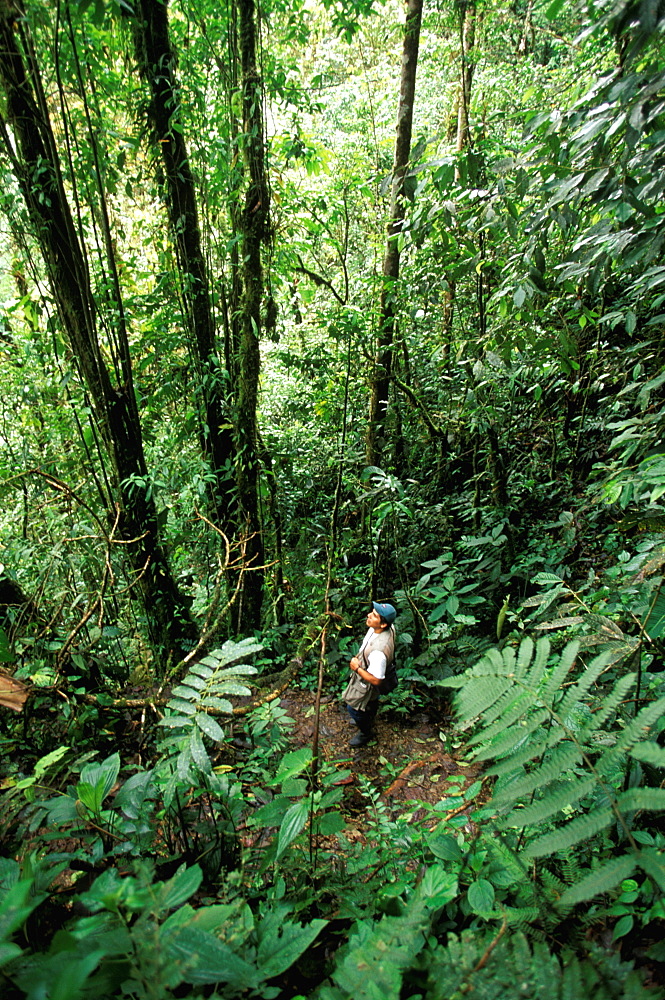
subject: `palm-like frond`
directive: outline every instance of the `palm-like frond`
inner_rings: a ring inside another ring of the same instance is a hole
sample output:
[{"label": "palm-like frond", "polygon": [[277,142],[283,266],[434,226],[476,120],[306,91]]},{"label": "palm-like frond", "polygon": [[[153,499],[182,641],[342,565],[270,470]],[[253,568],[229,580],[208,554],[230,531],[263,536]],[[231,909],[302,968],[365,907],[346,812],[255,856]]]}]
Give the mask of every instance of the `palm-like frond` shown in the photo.
[{"label": "palm-like frond", "polygon": [[641,839],[632,837],[644,815],[665,809],[665,790],[642,782],[640,787],[623,789],[627,755],[636,747],[635,757],[662,766],[662,751],[649,735],[665,713],[665,697],[646,706],[624,727],[616,720],[617,709],[625,701],[635,681],[635,674],[624,675],[609,685],[603,677],[612,661],[608,650],[585,665],[577,664],[578,643],[571,643],[557,656],[552,656],[548,639],[525,639],[518,649],[492,650],[473,668],[454,680],[456,708],[462,729],[476,728],[470,743],[476,760],[492,762],[489,772],[498,778],[492,804],[497,810],[496,822],[500,829],[520,831],[521,854],[526,864],[559,853],[565,859],[569,852],[616,825],[621,834],[622,854],[607,858],[598,853],[597,866],[589,871],[589,856],[561,897],[561,905],[569,906],[612,888],[639,866],[659,885],[665,885],[665,863],[661,850],[640,848]]}]

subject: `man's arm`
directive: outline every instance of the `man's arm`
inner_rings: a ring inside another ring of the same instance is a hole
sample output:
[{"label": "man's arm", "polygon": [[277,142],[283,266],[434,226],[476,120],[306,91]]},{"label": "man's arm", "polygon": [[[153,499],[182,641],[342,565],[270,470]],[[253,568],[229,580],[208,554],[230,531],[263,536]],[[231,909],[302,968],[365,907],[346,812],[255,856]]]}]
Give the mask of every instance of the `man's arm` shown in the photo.
[{"label": "man's arm", "polygon": [[[350,662],[350,669],[358,674],[361,679],[373,686],[379,686],[381,682],[382,678],[367,670],[362,666],[358,657],[353,657]],[[384,663],[383,676],[385,672],[386,659],[384,655],[378,651],[373,651],[370,655],[370,661],[378,655],[383,657]]]}]

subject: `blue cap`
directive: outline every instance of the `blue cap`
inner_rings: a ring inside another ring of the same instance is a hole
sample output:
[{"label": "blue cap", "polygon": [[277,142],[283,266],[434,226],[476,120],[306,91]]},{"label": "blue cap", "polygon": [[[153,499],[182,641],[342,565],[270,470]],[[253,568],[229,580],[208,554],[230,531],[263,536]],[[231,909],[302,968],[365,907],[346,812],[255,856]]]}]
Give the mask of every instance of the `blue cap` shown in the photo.
[{"label": "blue cap", "polygon": [[390,603],[382,603],[372,602],[373,609],[389,624],[392,624],[395,620],[397,616],[397,611]]}]

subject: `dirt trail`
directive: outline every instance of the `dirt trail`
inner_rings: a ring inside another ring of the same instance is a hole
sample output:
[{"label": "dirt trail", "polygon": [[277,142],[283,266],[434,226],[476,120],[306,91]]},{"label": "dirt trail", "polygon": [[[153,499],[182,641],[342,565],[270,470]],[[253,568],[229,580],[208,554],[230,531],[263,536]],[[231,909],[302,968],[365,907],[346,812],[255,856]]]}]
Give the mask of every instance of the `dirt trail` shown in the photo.
[{"label": "dirt trail", "polygon": [[[340,766],[367,777],[385,798],[395,803],[416,800],[433,804],[450,795],[460,795],[460,802],[464,802],[464,791],[478,775],[479,767],[457,761],[447,753],[440,735],[444,730],[444,722],[438,723],[421,714],[406,720],[380,710],[376,722],[376,740],[359,750],[349,747],[349,739],[357,730],[350,723],[344,706],[336,699],[330,698],[322,703],[319,741],[321,754],[329,761],[339,762]],[[315,693],[289,689],[279,703],[295,722],[292,738],[293,747],[308,746],[313,738]],[[449,781],[454,776],[464,776],[463,780]]]}]

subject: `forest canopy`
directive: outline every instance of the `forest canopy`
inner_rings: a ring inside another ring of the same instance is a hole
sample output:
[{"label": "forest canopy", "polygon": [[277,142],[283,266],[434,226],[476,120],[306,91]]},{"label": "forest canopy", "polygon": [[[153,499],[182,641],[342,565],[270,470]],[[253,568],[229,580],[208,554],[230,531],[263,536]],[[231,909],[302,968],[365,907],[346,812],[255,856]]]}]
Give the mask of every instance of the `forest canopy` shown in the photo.
[{"label": "forest canopy", "polygon": [[[664,994],[663,834],[665,567],[664,331],[665,313],[665,4],[660,0],[407,0],[56,0],[0,0],[0,749],[3,808],[0,872],[0,975],[11,997],[413,997],[651,997]],[[331,722],[372,600],[396,605],[399,688],[381,701],[390,741],[351,759]],[[400,732],[421,724],[436,745],[428,758],[413,741],[399,758]],[[406,779],[427,765],[428,795]],[[312,716],[308,737],[287,706]]]}]

